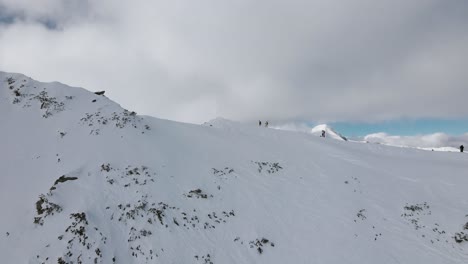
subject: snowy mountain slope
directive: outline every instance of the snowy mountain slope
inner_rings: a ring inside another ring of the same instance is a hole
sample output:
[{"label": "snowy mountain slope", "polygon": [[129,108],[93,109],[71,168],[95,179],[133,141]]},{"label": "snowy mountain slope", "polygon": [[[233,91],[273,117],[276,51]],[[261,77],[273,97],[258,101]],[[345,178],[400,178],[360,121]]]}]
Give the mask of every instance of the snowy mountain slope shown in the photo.
[{"label": "snowy mountain slope", "polygon": [[467,185],[468,156],[460,153],[444,153],[331,140],[305,134],[241,125],[225,120],[211,125],[199,126],[140,116],[125,110],[104,96],[56,83],[41,83],[19,74],[0,73],[0,196],[2,203],[0,222],[0,263],[360,263],[467,263],[468,259],[468,206]]},{"label": "snowy mountain slope", "polygon": [[313,135],[321,136],[322,131],[325,131],[326,133],[326,137],[328,137],[339,140],[347,141],[347,138],[343,136],[328,125],[324,124],[323,124],[315,126],[311,129],[310,133],[315,134]]}]

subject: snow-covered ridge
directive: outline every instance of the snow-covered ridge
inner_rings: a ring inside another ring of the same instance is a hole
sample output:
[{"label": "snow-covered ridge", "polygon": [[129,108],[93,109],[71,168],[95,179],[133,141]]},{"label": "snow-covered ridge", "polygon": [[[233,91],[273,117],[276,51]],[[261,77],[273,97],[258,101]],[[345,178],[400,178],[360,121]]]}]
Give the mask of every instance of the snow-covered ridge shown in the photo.
[{"label": "snow-covered ridge", "polygon": [[320,124],[322,125],[318,125],[313,128],[312,128],[310,132],[315,135],[321,136],[323,130],[324,132],[325,130],[325,136],[328,137],[339,140],[346,141],[347,141],[347,138],[343,136],[339,133],[334,130],[333,128],[328,125],[324,124]]},{"label": "snow-covered ridge", "polygon": [[126,110],[102,95],[57,83],[40,83],[23,75],[0,73],[0,198],[3,202],[0,220],[0,256],[3,263],[312,263],[468,263],[468,212],[466,206],[467,156],[459,153],[443,153],[324,139],[304,133],[296,133],[240,124],[220,118],[199,126],[140,116],[131,110]]}]

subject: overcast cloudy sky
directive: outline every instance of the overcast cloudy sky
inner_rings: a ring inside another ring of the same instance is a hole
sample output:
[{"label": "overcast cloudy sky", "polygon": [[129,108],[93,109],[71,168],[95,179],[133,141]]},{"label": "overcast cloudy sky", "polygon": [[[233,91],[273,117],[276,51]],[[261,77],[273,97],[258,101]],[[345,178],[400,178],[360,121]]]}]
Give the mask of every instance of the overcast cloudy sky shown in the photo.
[{"label": "overcast cloudy sky", "polygon": [[108,96],[130,109],[144,114],[187,122],[200,123],[218,116],[241,121],[268,119],[277,122],[320,122],[335,123],[376,122],[400,120],[453,120],[464,123],[468,115],[468,0],[424,0],[420,1],[396,0],[248,0],[227,1],[223,0],[167,0],[0,0],[0,71],[20,72],[42,81],[56,81],[93,90],[106,90]]}]

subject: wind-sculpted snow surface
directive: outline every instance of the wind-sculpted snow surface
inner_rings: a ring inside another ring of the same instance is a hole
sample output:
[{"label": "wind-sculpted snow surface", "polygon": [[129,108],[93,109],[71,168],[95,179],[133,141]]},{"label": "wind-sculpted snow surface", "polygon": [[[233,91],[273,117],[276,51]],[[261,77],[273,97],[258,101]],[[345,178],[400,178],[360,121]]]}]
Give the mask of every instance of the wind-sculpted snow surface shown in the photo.
[{"label": "wind-sculpted snow surface", "polygon": [[468,192],[468,156],[463,153],[432,152],[379,145],[322,139],[317,136],[245,125],[221,119],[199,126],[143,117],[132,111],[123,109],[105,96],[55,83],[41,83],[19,74],[0,73],[0,197],[2,204],[0,223],[0,263],[325,263],[468,263]]}]

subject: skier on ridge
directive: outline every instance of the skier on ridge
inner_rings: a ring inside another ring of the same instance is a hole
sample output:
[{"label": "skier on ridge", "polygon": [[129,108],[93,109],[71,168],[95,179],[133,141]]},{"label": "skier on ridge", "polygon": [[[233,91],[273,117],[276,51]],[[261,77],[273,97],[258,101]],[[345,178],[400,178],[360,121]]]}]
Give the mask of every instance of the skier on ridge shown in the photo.
[{"label": "skier on ridge", "polygon": [[462,152],[463,154],[464,150],[464,146],[462,145],[458,148],[460,148],[460,152]]}]

